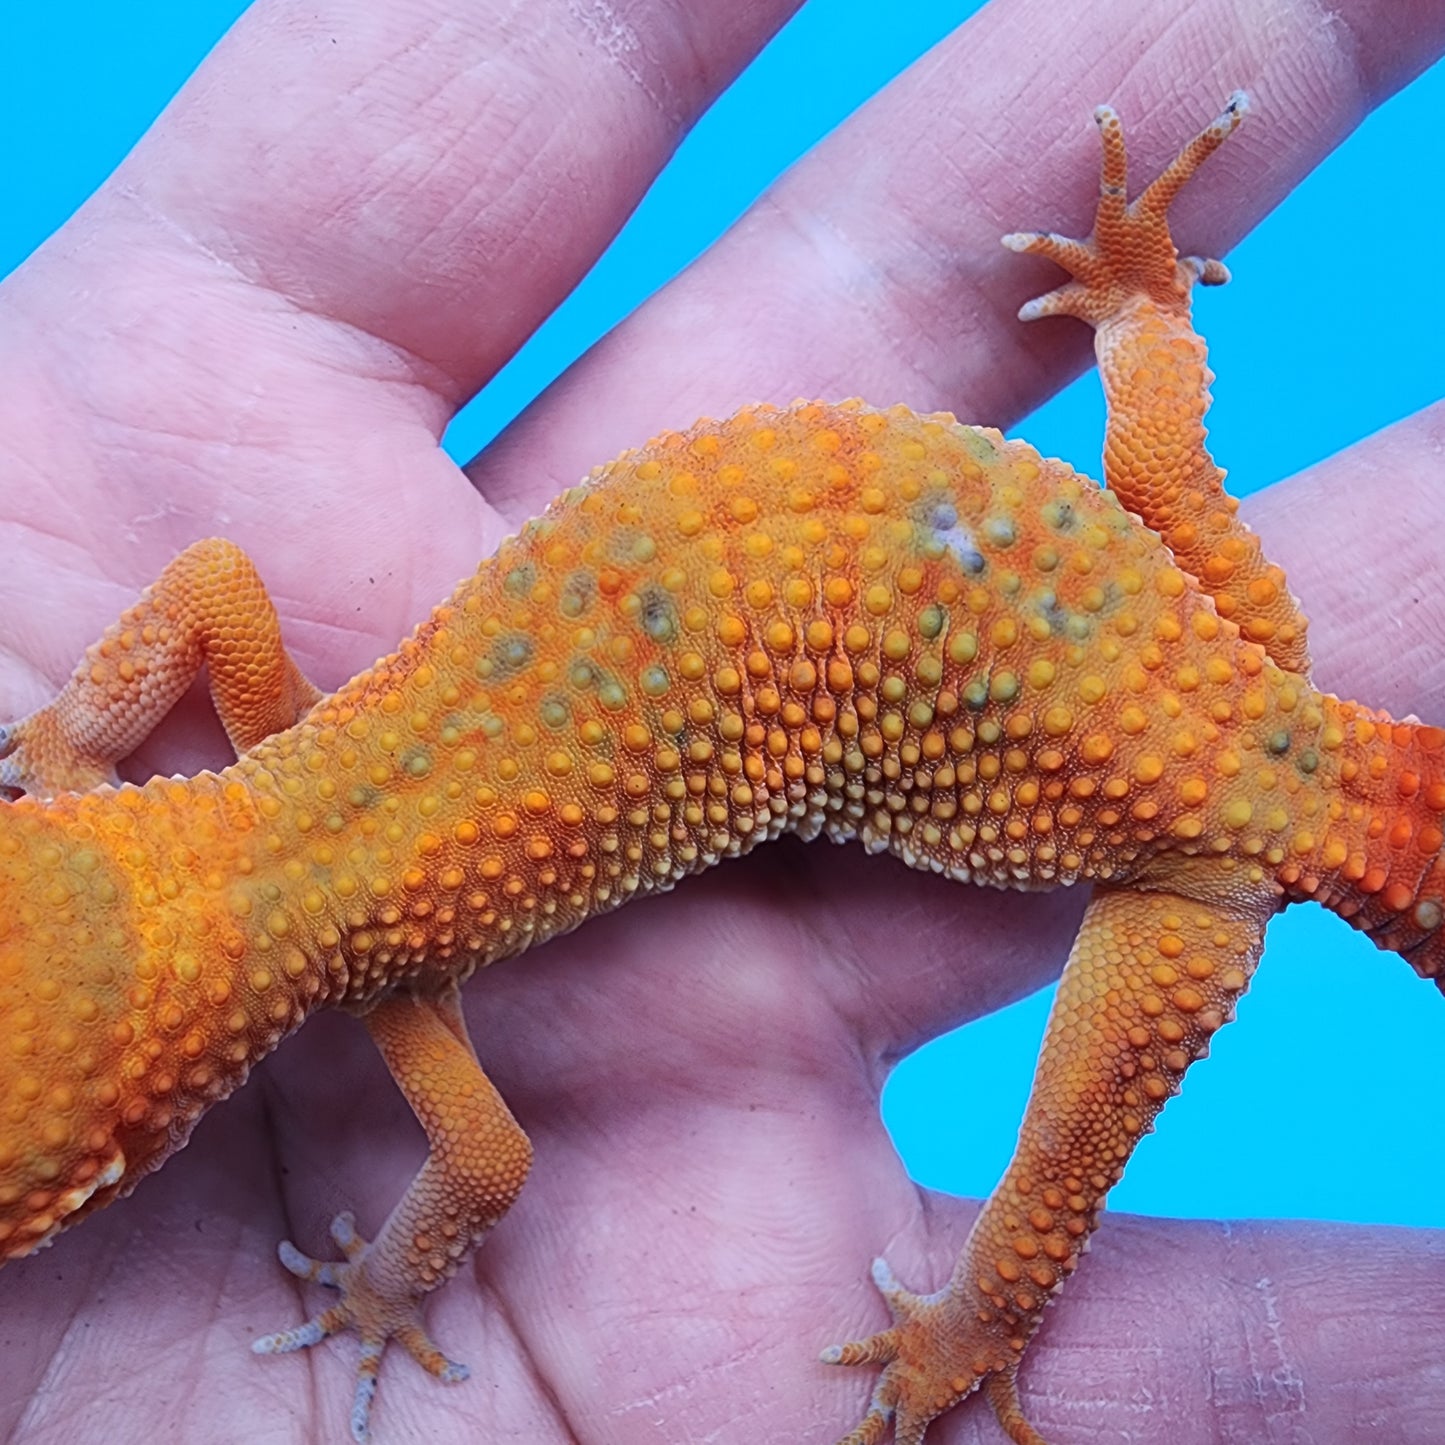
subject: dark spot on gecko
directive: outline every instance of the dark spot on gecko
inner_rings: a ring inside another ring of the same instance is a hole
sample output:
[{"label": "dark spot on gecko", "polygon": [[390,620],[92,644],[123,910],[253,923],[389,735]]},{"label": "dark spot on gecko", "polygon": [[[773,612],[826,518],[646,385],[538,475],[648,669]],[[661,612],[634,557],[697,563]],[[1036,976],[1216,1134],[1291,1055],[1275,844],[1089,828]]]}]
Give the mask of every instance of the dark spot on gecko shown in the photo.
[{"label": "dark spot on gecko", "polygon": [[544,725],[555,732],[565,728],[570,721],[571,709],[569,701],[563,694],[552,692],[543,697],[539,706],[539,716]]},{"label": "dark spot on gecko", "polygon": [[480,677],[496,680],[514,676],[533,661],[535,648],[531,637],[523,633],[509,633],[498,637],[485,655],[478,659],[475,670]]},{"label": "dark spot on gecko", "polygon": [[559,607],[564,616],[575,619],[585,614],[595,602],[597,595],[597,582],[594,574],[586,571],[575,571],[567,576],[563,585],[559,602]]},{"label": "dark spot on gecko", "polygon": [[1068,611],[1060,604],[1056,593],[1050,590],[1038,594],[1037,605],[1039,614],[1048,625],[1051,635],[1057,636],[1062,634],[1069,619]]},{"label": "dark spot on gecko", "polygon": [[962,695],[965,702],[971,709],[981,710],[988,704],[990,693],[990,671],[971,680],[963,689]]},{"label": "dark spot on gecko", "polygon": [[926,531],[934,543],[953,555],[964,571],[971,575],[979,575],[985,570],[986,564],[973,531],[960,520],[956,506],[950,501],[943,501],[930,508],[926,518]]},{"label": "dark spot on gecko", "polygon": [[678,632],[676,610],[671,599],[661,587],[647,584],[639,593],[641,608],[640,616],[643,629],[655,642],[666,643],[675,639]]},{"label": "dark spot on gecko", "polygon": [[1041,508],[1041,515],[1045,523],[1061,533],[1071,531],[1078,521],[1072,503],[1059,498],[1053,498]]},{"label": "dark spot on gecko", "polygon": [[507,572],[504,581],[505,591],[516,596],[528,596],[535,586],[537,578],[535,563],[528,561],[516,565]]}]

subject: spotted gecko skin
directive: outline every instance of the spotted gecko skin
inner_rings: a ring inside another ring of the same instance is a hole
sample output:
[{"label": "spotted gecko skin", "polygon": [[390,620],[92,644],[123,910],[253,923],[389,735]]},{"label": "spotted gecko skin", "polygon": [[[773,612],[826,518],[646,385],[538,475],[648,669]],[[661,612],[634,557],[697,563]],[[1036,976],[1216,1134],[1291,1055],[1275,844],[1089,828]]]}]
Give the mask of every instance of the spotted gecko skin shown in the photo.
[{"label": "spotted gecko skin", "polygon": [[[505,1213],[525,1179],[532,1151],[466,1041],[456,989],[473,971],[786,832],[860,843],[961,881],[1028,890],[1092,881],[1095,893],[1062,980],[1016,1154],[941,1291],[919,1297],[874,1266],[895,1324],[875,1336],[825,1350],[825,1361],[883,1367],[872,1401],[843,1445],[919,1444],[930,1421],[980,1386],[1014,1442],[1041,1445],[1019,1406],[1015,1375],[1045,1306],[1072,1271],[1135,1144],[1246,990],[1270,916],[1292,900],[1317,898],[1433,978],[1440,974],[1445,734],[1320,693],[1308,681],[1304,623],[1279,574],[1237,518],[1202,440],[1209,373],[1189,320],[1189,287],[1223,268],[1175,256],[1164,214],[1178,186],[1239,121],[1238,99],[1131,208],[1123,204],[1123,141],[1112,112],[1100,112],[1106,166],[1094,238],[1012,236],[1009,245],[1059,259],[1076,279],[1024,313],[1081,315],[1096,325],[1109,404],[1108,490],[992,430],[857,402],[754,408],[659,438],[597,470],[504,545],[392,655],[327,697],[311,688],[283,651],[274,613],[246,556],[224,541],[196,543],[95,646],[56,702],[0,734],[0,782],[27,795],[0,804],[0,1254],[21,1257],[124,1193],[184,1143],[197,1118],[317,1008],[337,1004],[361,1016],[428,1132],[429,1161],[373,1242],[337,1220],[338,1263],[281,1250],[287,1269],[341,1290],[340,1302],[304,1326],[258,1340],[260,1351],[291,1350],[354,1327],[364,1343],[351,1432],[364,1441],[382,1348],[393,1338],[442,1379],[465,1376],[424,1334],[418,1308]],[[113,771],[205,663],[239,759],[222,773],[114,787]]]}]

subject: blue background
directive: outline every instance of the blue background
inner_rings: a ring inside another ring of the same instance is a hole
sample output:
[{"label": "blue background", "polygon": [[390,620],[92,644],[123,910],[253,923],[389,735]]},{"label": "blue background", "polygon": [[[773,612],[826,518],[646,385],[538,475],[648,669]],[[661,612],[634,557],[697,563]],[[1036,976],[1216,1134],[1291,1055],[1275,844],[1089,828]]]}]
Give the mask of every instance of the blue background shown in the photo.
[{"label": "blue background", "polygon": [[[1235,1027],[1225,1031],[1111,1197],[1112,1207],[1159,1214],[1338,1218],[1402,1224],[1445,1224],[1445,1177],[1435,1104],[1445,998],[1317,908],[1296,908],[1271,927],[1265,963]],[[1198,309],[1218,375],[1210,429],[1236,492],[1248,492],[1309,464],[1445,394],[1445,296],[1424,282],[1445,227],[1444,65],[1438,65],[1378,112],[1229,257],[1236,281],[1222,293],[1204,293]],[[876,0],[813,0],[693,131],[620,237],[573,296],[453,425],[447,444],[460,459],[472,454],[589,344],[703,249],[780,171],[979,5],[965,0],[892,0],[883,25]],[[238,0],[170,0],[135,8],[89,3],[7,5],[0,36],[8,62],[0,106],[9,172],[0,224],[0,275],[15,267],[99,184],[245,5]],[[884,1094],[885,1118],[914,1177],[932,1187],[981,1196],[991,1188],[1011,1150],[1050,996],[1047,991],[924,1047],[896,1068]],[[1096,473],[1103,414],[1094,377],[1086,376],[1017,428],[1037,446]]]}]

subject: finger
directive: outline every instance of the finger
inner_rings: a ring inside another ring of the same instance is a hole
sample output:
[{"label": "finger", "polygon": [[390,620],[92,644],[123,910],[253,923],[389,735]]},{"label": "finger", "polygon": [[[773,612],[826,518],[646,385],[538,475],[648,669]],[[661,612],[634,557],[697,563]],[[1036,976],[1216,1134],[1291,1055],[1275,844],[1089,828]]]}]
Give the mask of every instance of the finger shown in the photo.
[{"label": "finger", "polygon": [[[1024,329],[1013,316],[1020,301],[1052,282],[1043,263],[1023,264],[997,244],[1003,232],[1034,223],[1087,232],[1097,181],[1091,107],[1107,97],[1130,119],[1138,175],[1156,169],[1237,84],[1255,94],[1258,114],[1181,197],[1177,227],[1191,248],[1217,255],[1267,211],[1382,98],[1412,75],[1445,43],[1445,10],[1412,5],[1409,24],[1384,23],[1383,0],[1349,0],[1335,25],[1321,26],[1313,3],[1264,8],[1170,0],[1149,6],[1088,7],[1087,50],[1080,53],[1080,12],[1049,0],[997,0],[921,60],[786,176],[723,241],[584,358],[468,470],[490,500],[518,518],[615,450],[701,414],[725,415],[745,401],[860,394],[880,404],[902,399],[917,410],[950,409],[971,419],[1005,426],[1078,369],[1089,355],[1086,331],[1063,323]],[[1020,55],[1042,57],[1020,84]]]},{"label": "finger", "polygon": [[754,0],[728,5],[646,3],[620,8],[447,0],[402,6],[260,0],[238,23],[115,179],[98,207],[106,218],[186,245],[302,308],[368,333],[417,361],[419,382],[456,400],[469,395],[561,299],[612,237],[690,124],[791,12],[798,0]]}]

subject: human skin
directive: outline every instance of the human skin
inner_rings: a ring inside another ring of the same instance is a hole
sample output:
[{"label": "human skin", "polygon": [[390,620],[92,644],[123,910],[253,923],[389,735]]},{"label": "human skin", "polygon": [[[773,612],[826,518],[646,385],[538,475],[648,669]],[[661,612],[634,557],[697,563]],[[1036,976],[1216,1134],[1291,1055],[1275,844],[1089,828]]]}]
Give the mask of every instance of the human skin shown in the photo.
[{"label": "human skin", "polygon": [[[1088,337],[1065,322],[1019,327],[1013,309],[1057,277],[998,248],[998,234],[1024,225],[1086,230],[1095,164],[1087,113],[1106,97],[1126,116],[1142,174],[1244,85],[1258,114],[1181,199],[1175,227],[1188,248],[1218,255],[1381,99],[1445,45],[1445,18],[1430,4],[1346,3],[1331,26],[1308,4],[1078,7],[999,0],[804,163],[717,248],[591,354],[464,475],[435,446],[447,418],[521,342],[604,245],[689,121],[788,13],[784,4],[695,4],[626,9],[638,45],[602,53],[574,7],[539,2],[505,23],[500,4],[257,6],[105,191],[0,293],[1,716],[18,716],[53,693],[88,640],[190,539],[221,530],[257,557],[302,667],[332,687],[394,643],[498,538],[596,462],[660,429],[752,400],[857,394],[1006,426],[1081,364]],[[476,1048],[537,1144],[538,1167],[513,1215],[427,1311],[436,1338],[474,1377],[445,1389],[398,1357],[383,1370],[378,1439],[831,1442],[857,1420],[871,1380],[817,1365],[815,1348],[883,1323],[864,1271],[876,1252],[919,1287],[945,1279],[974,1209],[908,1184],[877,1119],[876,1093],[891,1062],[921,1040],[1040,985],[1063,961],[1082,895],[1005,896],[954,886],[852,850],[784,844],[487,973],[465,996]],[[422,1139],[360,1029],[331,1015],[314,1020],[139,1193],[0,1277],[0,1421],[13,1441],[331,1438],[345,1428],[355,1344],[343,1340],[286,1361],[255,1361],[246,1343],[321,1304],[273,1263],[277,1238],[323,1250],[325,1220],[348,1206],[373,1230],[420,1162]],[[1240,1439],[1432,1440],[1445,1399],[1445,1242],[1422,1232],[1112,1220],[1031,1351],[1021,1382],[1031,1417],[1057,1445],[1131,1432],[1140,1445]],[[1248,510],[1308,608],[1320,682],[1435,721],[1445,717],[1442,493],[1438,407],[1259,497]],[[134,762],[133,777],[224,760],[201,705],[183,708]],[[929,1442],[999,1439],[984,1410],[967,1405],[934,1425]]]}]

